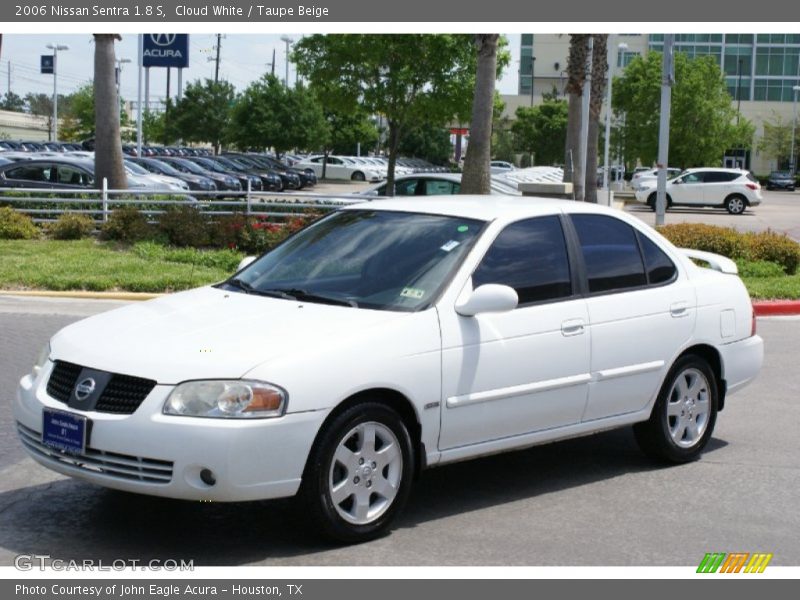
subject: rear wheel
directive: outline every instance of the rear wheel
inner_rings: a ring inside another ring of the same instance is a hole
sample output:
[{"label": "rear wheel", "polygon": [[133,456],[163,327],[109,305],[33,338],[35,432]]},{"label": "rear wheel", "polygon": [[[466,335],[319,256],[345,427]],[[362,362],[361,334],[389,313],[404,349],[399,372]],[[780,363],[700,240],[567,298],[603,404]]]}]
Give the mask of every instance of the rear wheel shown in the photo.
[{"label": "rear wheel", "polygon": [[725,207],[727,211],[731,214],[737,215],[742,214],[745,210],[747,203],[746,199],[740,195],[736,194],[728,197],[725,201]]},{"label": "rear wheel", "polygon": [[678,359],[669,372],[660,392],[649,420],[634,426],[635,437],[641,449],[649,456],[675,463],[688,462],[697,458],[711,437],[716,419],[718,403],[718,387],[713,371],[704,359],[695,355],[687,355]]},{"label": "rear wheel", "polygon": [[383,404],[366,403],[354,406],[335,418],[322,434],[311,453],[303,479],[302,494],[316,523],[327,536],[346,543],[357,543],[370,540],[387,533],[393,521],[402,510],[409,495],[413,473],[414,458],[412,442],[404,422],[396,412]]}]

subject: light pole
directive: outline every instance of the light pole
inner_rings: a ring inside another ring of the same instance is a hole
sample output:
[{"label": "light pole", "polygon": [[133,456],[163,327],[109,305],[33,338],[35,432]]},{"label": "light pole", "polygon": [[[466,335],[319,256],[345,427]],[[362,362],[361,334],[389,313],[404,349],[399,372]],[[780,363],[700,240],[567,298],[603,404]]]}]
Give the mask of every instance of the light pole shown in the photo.
[{"label": "light pole", "polygon": [[792,131],[791,142],[790,165],[790,172],[794,175],[796,171],[795,166],[795,136],[797,116],[797,92],[800,91],[800,84],[792,87],[793,93],[793,114]]},{"label": "light pole", "polygon": [[46,48],[53,50],[53,72],[54,80],[53,103],[52,142],[57,142],[57,120],[58,116],[57,107],[57,57],[60,50],[64,51],[69,50],[69,46],[56,44],[47,44]]},{"label": "light pole", "polygon": [[294,41],[293,39],[287,36],[282,36],[280,39],[286,44],[285,65],[285,79],[284,81],[287,88],[289,87],[289,79],[288,81],[289,73],[289,58],[290,46]]},{"label": "light pole", "polygon": [[605,126],[604,163],[603,185],[607,193],[607,205],[611,207],[610,170],[609,164],[610,158],[610,134],[612,91],[613,74],[619,52],[623,52],[628,49],[628,45],[624,42],[617,45],[617,52],[614,60],[609,60],[607,91],[607,100]]}]

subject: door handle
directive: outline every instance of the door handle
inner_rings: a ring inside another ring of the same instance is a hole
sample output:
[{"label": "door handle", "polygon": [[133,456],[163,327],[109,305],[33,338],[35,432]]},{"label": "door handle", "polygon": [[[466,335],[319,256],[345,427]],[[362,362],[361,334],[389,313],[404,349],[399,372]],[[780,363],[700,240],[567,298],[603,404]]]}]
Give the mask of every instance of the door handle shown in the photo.
[{"label": "door handle", "polygon": [[570,336],[579,335],[583,334],[585,329],[585,323],[583,319],[571,319],[562,322],[561,327],[562,335],[566,336]]},{"label": "door handle", "polygon": [[677,318],[682,317],[688,315],[689,307],[688,302],[677,302],[670,305],[670,312],[671,316]]}]

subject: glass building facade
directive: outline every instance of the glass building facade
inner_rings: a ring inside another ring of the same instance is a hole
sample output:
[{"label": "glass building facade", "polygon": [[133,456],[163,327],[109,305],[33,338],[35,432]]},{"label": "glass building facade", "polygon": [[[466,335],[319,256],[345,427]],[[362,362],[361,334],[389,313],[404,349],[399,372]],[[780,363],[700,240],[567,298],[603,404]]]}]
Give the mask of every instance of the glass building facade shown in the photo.
[{"label": "glass building facade", "polygon": [[[800,34],[680,34],[675,37],[675,51],[686,53],[690,57],[712,55],[719,63],[725,74],[728,91],[735,100],[793,102],[793,86],[800,85]],[[659,51],[663,49],[663,34],[654,35],[649,37],[649,50]]]}]

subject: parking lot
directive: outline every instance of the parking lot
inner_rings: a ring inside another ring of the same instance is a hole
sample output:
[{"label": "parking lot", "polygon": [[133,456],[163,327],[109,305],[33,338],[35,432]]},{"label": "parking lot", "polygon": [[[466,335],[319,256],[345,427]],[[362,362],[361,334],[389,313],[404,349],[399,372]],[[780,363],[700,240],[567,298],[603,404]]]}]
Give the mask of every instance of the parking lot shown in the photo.
[{"label": "parking lot", "polygon": [[193,559],[196,565],[697,565],[706,552],[773,552],[773,565],[796,565],[800,560],[800,516],[795,506],[800,490],[796,445],[800,411],[795,395],[800,383],[796,362],[800,319],[760,320],[757,326],[766,343],[765,365],[757,382],[731,398],[717,424],[714,437],[700,462],[674,467],[657,466],[642,457],[629,428],[425,471],[397,528],[389,537],[358,546],[339,548],[320,542],[307,525],[302,510],[287,500],[238,504],[190,503],[114,492],[59,476],[35,464],[21,451],[9,406],[18,378],[29,369],[42,345],[59,328],[80,318],[118,305],[111,302],[0,297],[0,397],[0,515],[0,565],[10,565],[17,554],[46,554],[59,559]]}]

